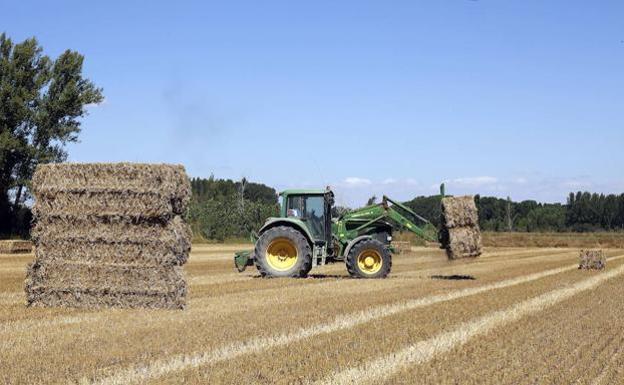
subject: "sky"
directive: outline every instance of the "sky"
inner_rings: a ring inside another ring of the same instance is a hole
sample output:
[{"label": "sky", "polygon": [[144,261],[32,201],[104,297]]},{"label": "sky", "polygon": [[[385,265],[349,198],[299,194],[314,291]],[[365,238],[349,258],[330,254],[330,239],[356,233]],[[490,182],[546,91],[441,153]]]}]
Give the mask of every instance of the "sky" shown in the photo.
[{"label": "sky", "polygon": [[335,188],[338,205],[359,206],[371,195],[386,195],[401,200],[437,193],[440,182],[446,182],[448,194],[479,194],[551,202],[564,201],[570,191],[624,192],[624,1],[495,1],[491,0],[405,1],[149,1],[0,1],[0,28],[16,42],[34,36],[53,58],[69,48],[85,55],[84,75],[104,90],[105,102],[89,108],[79,143],[68,146],[70,162],[150,162],[183,164],[191,177],[244,178],[281,188]]}]

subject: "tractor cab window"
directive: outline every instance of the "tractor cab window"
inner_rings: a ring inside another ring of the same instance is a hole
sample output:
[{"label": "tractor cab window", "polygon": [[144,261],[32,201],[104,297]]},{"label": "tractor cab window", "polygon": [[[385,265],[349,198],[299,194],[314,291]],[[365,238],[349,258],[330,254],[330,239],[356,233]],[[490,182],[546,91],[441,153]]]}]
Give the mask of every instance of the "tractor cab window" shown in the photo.
[{"label": "tractor cab window", "polygon": [[323,196],[289,196],[287,204],[287,216],[302,219],[306,222],[308,228],[316,239],[325,239],[325,201]]}]

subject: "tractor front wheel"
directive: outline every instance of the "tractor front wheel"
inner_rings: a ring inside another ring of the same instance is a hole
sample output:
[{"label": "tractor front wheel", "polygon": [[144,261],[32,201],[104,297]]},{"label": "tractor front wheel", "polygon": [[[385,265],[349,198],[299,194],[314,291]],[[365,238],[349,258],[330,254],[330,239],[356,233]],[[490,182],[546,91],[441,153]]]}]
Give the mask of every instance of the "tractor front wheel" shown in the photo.
[{"label": "tractor front wheel", "polygon": [[310,246],[307,240],[300,232],[293,228],[285,226],[277,226],[266,231],[262,234],[256,243],[255,250],[255,263],[257,268],[262,276],[271,277],[305,277],[311,269],[312,255]]},{"label": "tractor front wheel", "polygon": [[392,264],[390,252],[384,244],[378,240],[374,239],[368,239],[359,242],[350,250],[346,260],[347,270],[351,276],[361,278],[384,278],[390,273]]}]

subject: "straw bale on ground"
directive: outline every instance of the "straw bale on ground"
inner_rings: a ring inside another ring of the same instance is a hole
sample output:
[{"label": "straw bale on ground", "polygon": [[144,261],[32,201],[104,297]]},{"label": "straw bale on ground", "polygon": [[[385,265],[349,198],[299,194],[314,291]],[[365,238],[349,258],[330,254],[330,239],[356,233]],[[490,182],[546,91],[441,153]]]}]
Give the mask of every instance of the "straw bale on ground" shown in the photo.
[{"label": "straw bale on ground", "polygon": [[0,254],[8,254],[27,253],[31,253],[33,245],[31,241],[17,240],[0,240]]},{"label": "straw bale on ground", "polygon": [[580,260],[579,265],[579,269],[588,269],[601,270],[606,267],[606,258],[602,250],[581,250],[579,257]]},{"label": "straw bale on ground", "polygon": [[86,262],[93,263],[116,263],[147,266],[152,265],[181,265],[187,262],[189,248],[181,245],[170,245],[157,242],[145,243],[109,243],[86,241],[46,241],[38,244],[35,253],[36,259],[46,261]]},{"label": "straw bale on ground", "polygon": [[181,308],[185,307],[186,285],[182,265],[187,261],[190,250],[191,231],[180,215],[185,212],[190,198],[190,184],[182,166],[120,163],[116,164],[59,164],[38,166],[33,179],[34,211],[36,222],[31,233],[36,246],[34,263],[29,266],[26,281],[27,302],[31,306],[113,307],[140,307]]},{"label": "straw bale on ground", "polygon": [[54,289],[50,290],[36,289],[28,293],[28,305],[34,307],[65,307],[88,308],[141,308],[164,309],[181,309],[185,307],[186,303],[186,292],[167,292],[167,293],[147,291],[148,292],[112,292],[104,290],[92,290]]}]

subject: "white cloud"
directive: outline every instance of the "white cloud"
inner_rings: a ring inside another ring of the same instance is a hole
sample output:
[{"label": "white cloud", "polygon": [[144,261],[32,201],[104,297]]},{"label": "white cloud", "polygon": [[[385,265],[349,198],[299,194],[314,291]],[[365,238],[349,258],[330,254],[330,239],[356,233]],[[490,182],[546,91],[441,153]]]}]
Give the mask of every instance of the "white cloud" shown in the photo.
[{"label": "white cloud", "polygon": [[368,178],[352,177],[348,177],[344,179],[344,184],[350,187],[355,187],[371,185],[372,184],[371,180],[367,179]]},{"label": "white cloud", "polygon": [[563,186],[569,188],[584,188],[591,187],[592,184],[588,182],[576,180],[568,180],[564,182],[563,181]]},{"label": "white cloud", "polygon": [[528,180],[526,178],[522,177],[517,177],[512,179],[512,182],[516,184],[524,184],[528,183]]},{"label": "white cloud", "polygon": [[479,176],[475,177],[467,177],[452,179],[451,183],[464,186],[477,187],[487,185],[491,185],[497,183],[498,179],[494,177],[488,176]]},{"label": "white cloud", "polygon": [[397,182],[397,180],[393,178],[388,178],[384,180],[383,179],[382,184],[386,185],[389,184],[393,184]]},{"label": "white cloud", "polygon": [[404,180],[405,184],[412,186],[418,185],[419,184],[417,180],[413,178],[408,178]]}]

